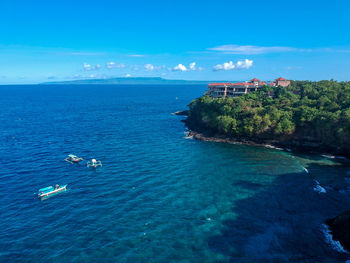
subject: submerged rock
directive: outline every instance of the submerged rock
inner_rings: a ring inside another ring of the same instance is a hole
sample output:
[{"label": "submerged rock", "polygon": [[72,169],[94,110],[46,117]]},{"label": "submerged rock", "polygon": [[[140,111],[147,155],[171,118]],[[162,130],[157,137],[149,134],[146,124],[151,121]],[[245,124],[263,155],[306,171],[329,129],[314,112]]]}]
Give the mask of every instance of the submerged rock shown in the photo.
[{"label": "submerged rock", "polygon": [[326,222],[331,232],[333,239],[339,241],[344,248],[348,251],[350,251],[350,210],[349,210],[335,217],[336,218],[328,219]]}]

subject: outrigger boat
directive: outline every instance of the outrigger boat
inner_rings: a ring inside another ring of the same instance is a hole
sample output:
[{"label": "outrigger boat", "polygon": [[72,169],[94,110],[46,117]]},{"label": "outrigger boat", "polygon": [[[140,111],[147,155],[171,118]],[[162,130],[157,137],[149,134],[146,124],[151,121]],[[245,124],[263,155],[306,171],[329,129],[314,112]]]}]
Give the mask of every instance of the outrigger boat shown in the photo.
[{"label": "outrigger boat", "polygon": [[69,154],[64,160],[68,162],[73,164],[74,163],[78,163],[84,159],[82,158],[72,154]]},{"label": "outrigger boat", "polygon": [[92,160],[87,162],[87,167],[89,167],[96,168],[100,166],[102,167],[102,165],[101,161],[97,161],[96,159],[92,159]]},{"label": "outrigger boat", "polygon": [[66,190],[67,185],[63,185],[63,186],[56,185],[55,187],[51,186],[44,188],[38,190],[38,197],[41,198],[46,198],[52,195]]}]

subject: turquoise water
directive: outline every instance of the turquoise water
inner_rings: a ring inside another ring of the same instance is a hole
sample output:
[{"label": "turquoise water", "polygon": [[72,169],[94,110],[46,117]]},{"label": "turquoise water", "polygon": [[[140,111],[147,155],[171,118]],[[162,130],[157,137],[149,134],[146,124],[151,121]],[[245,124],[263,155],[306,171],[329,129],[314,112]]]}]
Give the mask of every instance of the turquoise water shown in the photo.
[{"label": "turquoise water", "polygon": [[[0,262],[264,262],[344,262],[350,254],[338,251],[335,245],[327,241],[322,224],[324,220],[346,210],[350,204],[347,166],[342,166],[334,160],[315,155],[303,156],[268,148],[195,141],[186,137],[183,117],[170,115],[175,111],[185,109],[186,105],[205,91],[205,86],[83,86],[2,86],[0,101],[0,156],[2,163],[0,174]],[[63,160],[69,152],[88,159],[95,158],[102,161],[103,167],[96,170],[89,169],[84,165],[72,165]],[[68,191],[43,201],[38,200],[35,194],[39,188],[57,184],[68,184]]]}]

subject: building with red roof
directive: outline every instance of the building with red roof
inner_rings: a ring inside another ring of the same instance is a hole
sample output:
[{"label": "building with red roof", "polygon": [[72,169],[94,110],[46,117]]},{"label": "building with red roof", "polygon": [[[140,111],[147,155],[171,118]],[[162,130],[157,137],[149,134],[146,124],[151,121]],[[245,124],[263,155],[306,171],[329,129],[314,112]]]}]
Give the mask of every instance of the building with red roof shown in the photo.
[{"label": "building with red roof", "polygon": [[[267,85],[267,81],[261,81],[257,78],[253,78],[248,82],[241,82],[231,83],[227,82],[219,83],[210,83],[208,86],[209,90],[208,95],[214,98],[229,97],[234,97],[243,95],[252,92],[256,91],[263,86]],[[269,83],[270,86],[279,86],[286,87],[290,85],[290,81],[281,77]]]},{"label": "building with red roof", "polygon": [[256,91],[260,87],[267,84],[267,83],[256,78],[254,78],[248,82],[226,83],[228,82],[220,83],[211,83],[208,85],[210,97],[231,97],[240,96],[249,92]]},{"label": "building with red roof", "polygon": [[275,80],[276,86],[279,86],[286,87],[290,85],[290,81],[284,78],[280,77],[276,79]]}]

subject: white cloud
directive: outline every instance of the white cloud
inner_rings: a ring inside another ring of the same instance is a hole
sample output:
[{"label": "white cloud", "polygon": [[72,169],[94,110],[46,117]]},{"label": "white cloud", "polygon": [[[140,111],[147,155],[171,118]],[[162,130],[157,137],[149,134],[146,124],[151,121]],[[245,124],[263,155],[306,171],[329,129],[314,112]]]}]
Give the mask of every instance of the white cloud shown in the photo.
[{"label": "white cloud", "polygon": [[106,62],[106,67],[109,69],[117,68],[121,69],[119,68],[125,68],[126,66],[125,64],[121,63],[117,64],[114,62],[108,62],[107,64]]},{"label": "white cloud", "polygon": [[156,66],[152,64],[145,64],[144,67],[146,70],[147,71],[158,71],[165,70],[168,68],[164,65]]},{"label": "white cloud", "polygon": [[173,68],[173,71],[187,71],[187,69],[183,64],[179,64]]},{"label": "white cloud", "polygon": [[222,64],[218,64],[215,66],[213,68],[214,71],[225,70],[225,71],[235,69],[235,66],[231,60],[230,62],[226,62]]},{"label": "white cloud", "polygon": [[253,60],[245,59],[246,60],[237,61],[237,62],[235,65],[232,61],[226,62],[222,64],[218,64],[215,66],[213,68],[214,71],[219,71],[221,70],[226,71],[236,69],[247,69],[253,66]]},{"label": "white cloud", "polygon": [[131,74],[126,74],[125,76],[126,78],[131,77]]},{"label": "white cloud", "polygon": [[193,62],[189,64],[189,70],[196,70],[196,62]]},{"label": "white cloud", "polygon": [[197,71],[202,71],[203,69],[202,67],[198,67],[197,69],[196,62],[192,62],[192,64],[191,62],[187,68],[185,65],[181,64],[179,64],[171,69],[169,70],[176,71],[194,71],[199,70]]},{"label": "white cloud", "polygon": [[243,54],[247,55],[256,54],[272,53],[293,52],[291,51],[298,52],[305,52],[312,51],[309,49],[305,49],[290,47],[278,46],[266,47],[262,46],[246,45],[223,45],[212,48],[208,48],[208,50],[217,51],[222,52],[228,54]]},{"label": "white cloud", "polygon": [[156,68],[151,64],[147,64],[143,67],[145,67],[146,71],[152,71]]},{"label": "white cloud", "polygon": [[131,54],[126,56],[133,57],[143,57],[146,55],[138,54]]},{"label": "white cloud", "polygon": [[116,62],[107,62],[106,67],[110,69],[110,68],[114,68],[116,64],[114,63]]},{"label": "white cloud", "polygon": [[83,66],[84,70],[89,71],[93,68],[92,67],[90,64],[86,63],[84,63]]},{"label": "white cloud", "polygon": [[243,61],[238,61],[236,64],[236,68],[239,69],[248,69],[253,66],[253,60],[246,59]]},{"label": "white cloud", "polygon": [[100,64],[96,64],[95,66],[90,65],[92,64],[84,63],[83,66],[84,70],[87,71],[97,70],[101,68],[101,65]]}]

